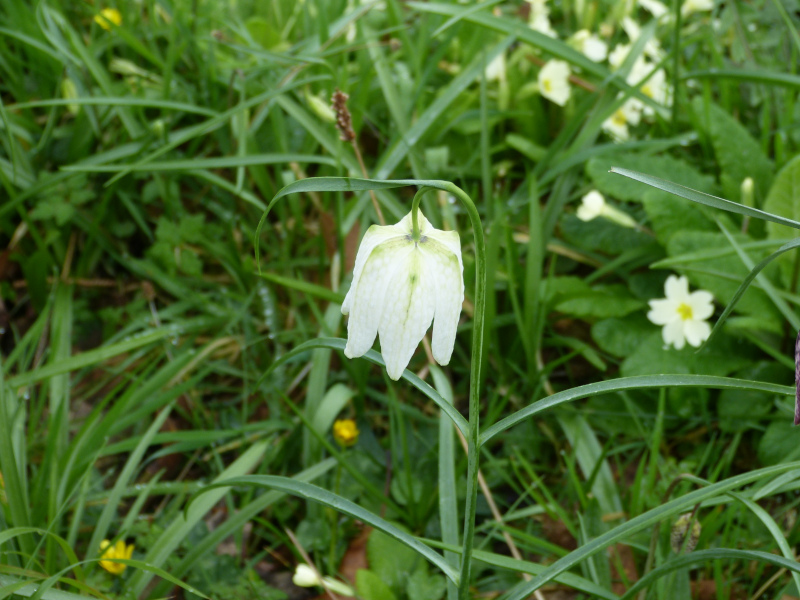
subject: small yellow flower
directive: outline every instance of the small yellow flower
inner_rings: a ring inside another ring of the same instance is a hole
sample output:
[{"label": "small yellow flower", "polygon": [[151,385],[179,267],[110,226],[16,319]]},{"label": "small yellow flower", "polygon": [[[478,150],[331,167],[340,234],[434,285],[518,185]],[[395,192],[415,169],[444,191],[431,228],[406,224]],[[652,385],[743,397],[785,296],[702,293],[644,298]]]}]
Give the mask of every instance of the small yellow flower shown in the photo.
[{"label": "small yellow flower", "polygon": [[125,570],[127,565],[106,559],[131,559],[134,548],[134,545],[126,545],[123,540],[119,540],[112,547],[110,541],[106,539],[101,542],[100,547],[101,551],[103,551],[100,562],[102,568],[115,575],[119,575]]},{"label": "small yellow flower", "polygon": [[350,419],[340,419],[335,421],[333,428],[333,434],[334,438],[341,446],[346,447],[354,445],[358,439],[359,431],[354,420]]},{"label": "small yellow flower", "polygon": [[105,30],[110,30],[111,28],[110,22],[117,26],[120,26],[122,22],[122,17],[120,11],[114,8],[103,8],[99,14],[94,17],[94,21]]}]

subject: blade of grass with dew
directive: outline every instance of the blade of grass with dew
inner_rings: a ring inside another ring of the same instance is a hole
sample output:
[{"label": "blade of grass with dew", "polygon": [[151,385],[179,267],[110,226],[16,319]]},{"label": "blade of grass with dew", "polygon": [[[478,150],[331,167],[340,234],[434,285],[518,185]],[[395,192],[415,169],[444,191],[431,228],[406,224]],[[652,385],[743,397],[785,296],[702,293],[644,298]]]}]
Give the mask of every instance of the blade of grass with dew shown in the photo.
[{"label": "blade of grass with dew", "polygon": [[[249,486],[268,487],[321,504],[342,513],[369,524],[415,551],[439,569],[454,583],[458,582],[458,571],[449,565],[442,556],[429,548],[415,537],[401,530],[382,518],[346,499],[314,485],[279,476],[258,475],[229,478],[206,486],[195,498],[200,498],[201,495],[220,487]],[[187,510],[191,510],[191,503]]]}]

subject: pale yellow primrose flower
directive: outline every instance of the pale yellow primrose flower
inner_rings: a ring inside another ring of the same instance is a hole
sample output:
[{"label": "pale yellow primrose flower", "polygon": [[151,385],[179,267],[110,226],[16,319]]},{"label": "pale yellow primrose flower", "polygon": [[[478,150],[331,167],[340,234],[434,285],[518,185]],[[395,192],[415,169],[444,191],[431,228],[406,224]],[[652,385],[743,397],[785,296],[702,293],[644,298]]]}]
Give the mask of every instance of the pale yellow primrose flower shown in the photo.
[{"label": "pale yellow primrose flower", "polygon": [[120,575],[126,569],[127,565],[107,559],[131,559],[134,548],[134,545],[126,545],[123,540],[118,540],[113,547],[108,539],[104,539],[100,545],[100,550],[103,551],[99,564],[105,570],[115,575]]},{"label": "pale yellow primrose flower", "polygon": [[323,581],[326,588],[334,593],[342,596],[353,597],[355,596],[353,589],[340,581],[327,577],[320,578],[314,570],[308,564],[299,564],[296,568],[292,581],[297,587],[306,587],[323,586]]},{"label": "pale yellow primrose flower", "polygon": [[669,11],[665,5],[658,0],[638,0],[638,4],[642,7],[650,12],[654,17],[658,19],[667,14]]},{"label": "pale yellow primrose flower", "polygon": [[578,207],[576,215],[581,220],[587,222],[599,217],[602,217],[625,227],[636,228],[636,223],[632,217],[626,213],[608,204],[602,194],[596,190],[593,190],[582,197],[582,204]]},{"label": "pale yellow primrose flower", "polygon": [[547,0],[526,0],[530,6],[529,21],[529,27],[533,30],[544,34],[553,38],[558,38],[557,34],[551,25],[549,18],[549,8],[547,5]]},{"label": "pale yellow primrose flower", "polygon": [[[644,54],[657,62],[662,61],[665,52],[661,49],[659,40],[652,36],[646,43],[644,49]],[[621,25],[630,39],[631,43],[635,43],[641,35],[641,29],[636,21],[627,16],[622,19]]]},{"label": "pale yellow primrose flower", "polygon": [[601,62],[605,60],[608,53],[608,45],[596,35],[585,29],[581,29],[570,38],[569,43],[580,52],[594,62]]},{"label": "pale yellow primrose flower", "polygon": [[713,297],[710,292],[702,290],[695,291],[690,294],[688,290],[688,281],[685,276],[677,277],[671,274],[667,279],[665,285],[666,299],[649,300],[650,310],[647,315],[648,319],[655,324],[663,326],[662,335],[664,342],[667,346],[672,345],[678,350],[682,349],[687,341],[691,346],[698,347],[710,336],[711,330],[710,325],[705,321],[714,313]]},{"label": "pale yellow primrose flower", "polygon": [[94,17],[94,21],[104,29],[108,31],[111,27],[110,22],[117,26],[120,26],[122,22],[122,17],[120,11],[114,8],[106,8],[101,10],[99,14]]},{"label": "pale yellow primrose flower", "polygon": [[337,419],[333,425],[333,434],[334,438],[341,446],[346,447],[354,445],[357,441],[359,433],[360,433],[354,420],[350,419]]},{"label": "pale yellow primrose flower", "polygon": [[342,305],[342,313],[350,316],[348,323],[348,338],[344,353],[349,358],[360,357],[372,348],[376,335],[380,336],[381,351],[390,378],[398,381],[433,320],[432,352],[434,359],[443,366],[449,363],[453,350],[464,294],[460,239],[457,232],[436,230],[419,211],[418,215],[420,240],[413,240],[412,213],[408,214],[396,225],[370,227],[363,238],[357,253],[352,283]]},{"label": "pale yellow primrose flower", "polygon": [[541,68],[538,74],[538,81],[540,94],[549,100],[563,107],[570,97],[571,90],[568,81],[570,74],[569,64],[565,61],[557,60],[550,60]]},{"label": "pale yellow primrose flower", "polygon": [[640,122],[643,105],[638,99],[633,98],[629,98],[609,117],[602,123],[602,129],[612,137],[616,143],[628,140],[629,136],[628,124],[635,126]]},{"label": "pale yellow primrose flower", "polygon": [[681,16],[686,17],[696,12],[707,11],[713,10],[714,6],[713,0],[685,0],[681,7]]}]

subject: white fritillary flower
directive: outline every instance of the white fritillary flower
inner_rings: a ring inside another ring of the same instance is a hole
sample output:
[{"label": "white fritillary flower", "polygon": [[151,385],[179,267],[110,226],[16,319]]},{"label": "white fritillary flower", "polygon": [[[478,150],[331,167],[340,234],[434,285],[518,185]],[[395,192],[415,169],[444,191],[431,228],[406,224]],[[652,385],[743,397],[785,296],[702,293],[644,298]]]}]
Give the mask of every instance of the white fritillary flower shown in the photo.
[{"label": "white fritillary flower", "polygon": [[581,29],[575,33],[569,41],[572,46],[582,53],[588,58],[594,62],[601,62],[606,59],[608,52],[608,47],[606,43],[600,39],[598,35],[592,33],[586,29]]},{"label": "white fritillary flower", "polygon": [[664,342],[667,346],[672,345],[679,350],[683,348],[687,341],[692,347],[698,347],[710,336],[711,328],[706,320],[714,313],[713,297],[710,292],[702,290],[695,291],[690,294],[688,290],[688,281],[685,276],[677,277],[671,274],[667,279],[665,285],[666,299],[649,300],[650,310],[647,315],[648,319],[655,324],[663,326],[662,334]]},{"label": "white fritillary flower", "polygon": [[348,323],[348,339],[344,353],[349,358],[359,357],[371,349],[377,334],[380,339],[381,351],[390,378],[398,381],[433,320],[432,355],[440,365],[448,365],[452,354],[464,295],[463,268],[459,235],[455,232],[435,229],[419,211],[419,240],[413,240],[412,213],[407,214],[397,225],[369,227],[357,252],[352,283],[342,305],[342,313],[350,316]]},{"label": "white fritillary flower", "polygon": [[541,68],[538,74],[538,80],[539,90],[542,96],[555,103],[561,106],[565,105],[570,96],[571,90],[568,81],[570,74],[569,64],[565,61],[559,60],[550,60]]},{"label": "white fritillary flower", "polygon": [[577,208],[576,216],[583,221],[587,222],[599,217],[602,217],[616,223],[621,226],[635,228],[637,224],[632,217],[626,213],[607,203],[603,195],[598,190],[593,190],[582,197],[582,204]]}]

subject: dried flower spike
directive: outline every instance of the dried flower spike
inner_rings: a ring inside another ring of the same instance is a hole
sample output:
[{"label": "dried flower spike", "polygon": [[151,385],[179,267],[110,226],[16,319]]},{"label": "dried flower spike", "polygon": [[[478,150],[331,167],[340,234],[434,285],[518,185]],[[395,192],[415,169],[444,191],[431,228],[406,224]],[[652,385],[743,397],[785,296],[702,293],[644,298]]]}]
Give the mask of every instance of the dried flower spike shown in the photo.
[{"label": "dried flower spike", "polygon": [[340,133],[340,140],[347,142],[353,142],[356,136],[352,126],[352,121],[351,114],[347,106],[347,102],[350,96],[336,88],[332,96],[332,108],[336,115],[336,126]]}]

